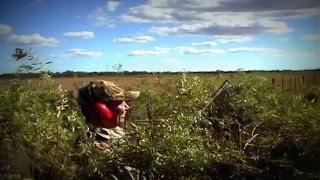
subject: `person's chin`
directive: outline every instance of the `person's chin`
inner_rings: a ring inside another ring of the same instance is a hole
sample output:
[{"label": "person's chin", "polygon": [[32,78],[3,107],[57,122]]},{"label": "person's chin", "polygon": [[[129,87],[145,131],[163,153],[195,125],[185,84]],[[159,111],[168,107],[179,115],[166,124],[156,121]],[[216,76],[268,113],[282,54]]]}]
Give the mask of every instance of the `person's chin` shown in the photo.
[{"label": "person's chin", "polygon": [[121,125],[125,123],[125,117],[121,116],[119,119],[119,124],[121,124]]}]

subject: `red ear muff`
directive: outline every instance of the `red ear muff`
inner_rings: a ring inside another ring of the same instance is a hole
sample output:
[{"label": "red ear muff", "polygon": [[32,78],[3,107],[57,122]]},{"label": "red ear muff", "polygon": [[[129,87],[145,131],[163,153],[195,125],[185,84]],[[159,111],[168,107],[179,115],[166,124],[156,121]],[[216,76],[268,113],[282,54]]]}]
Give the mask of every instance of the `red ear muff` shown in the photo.
[{"label": "red ear muff", "polygon": [[94,105],[96,110],[99,115],[101,119],[111,119],[113,118],[113,114],[111,110],[102,102],[96,102]]},{"label": "red ear muff", "polygon": [[117,125],[117,120],[114,116],[113,112],[111,110],[105,103],[101,102],[96,102],[94,105],[95,111],[97,112],[98,118],[99,123],[101,127],[110,128],[116,127]]}]

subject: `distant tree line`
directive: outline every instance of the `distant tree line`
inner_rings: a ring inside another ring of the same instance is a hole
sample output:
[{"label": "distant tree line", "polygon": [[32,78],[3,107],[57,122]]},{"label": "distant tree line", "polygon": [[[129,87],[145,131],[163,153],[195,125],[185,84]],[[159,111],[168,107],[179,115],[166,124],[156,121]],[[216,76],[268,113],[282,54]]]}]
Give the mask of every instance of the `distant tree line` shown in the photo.
[{"label": "distant tree line", "polygon": [[[182,72],[176,71],[177,72],[171,71],[158,72],[138,71],[120,71],[122,72],[116,71],[96,72],[73,71],[68,70],[67,71],[61,72],[51,72],[47,73],[54,77],[82,77],[95,76],[116,75],[136,75],[157,74],[179,74]],[[301,71],[293,70],[279,70],[267,71],[259,70],[239,71],[223,71],[219,70],[215,71],[186,71],[187,73],[200,74],[205,74],[212,73],[210,74],[231,73],[239,72],[250,73],[257,73],[262,72],[266,73],[271,72],[299,72],[310,71],[308,72],[316,71],[320,71],[320,69],[314,69],[310,70],[299,70]],[[26,72],[21,72],[19,73],[12,73],[2,74],[1,73],[0,78],[13,78],[17,76],[18,75],[21,77],[31,78],[34,77],[39,77],[41,74],[41,72],[32,72],[24,73]]]}]

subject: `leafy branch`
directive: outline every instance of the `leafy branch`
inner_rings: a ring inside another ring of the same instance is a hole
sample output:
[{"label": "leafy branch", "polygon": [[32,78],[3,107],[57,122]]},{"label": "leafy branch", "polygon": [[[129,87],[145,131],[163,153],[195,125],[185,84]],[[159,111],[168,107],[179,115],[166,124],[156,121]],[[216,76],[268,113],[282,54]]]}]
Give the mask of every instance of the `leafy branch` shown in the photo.
[{"label": "leafy branch", "polygon": [[19,67],[17,71],[20,73],[21,72],[34,72],[40,70],[46,70],[46,65],[53,63],[51,62],[53,61],[41,62],[43,61],[30,50],[32,49],[27,50],[20,48],[16,48],[12,54],[11,57],[16,61],[27,60],[32,63],[30,64],[24,64],[20,66]]}]

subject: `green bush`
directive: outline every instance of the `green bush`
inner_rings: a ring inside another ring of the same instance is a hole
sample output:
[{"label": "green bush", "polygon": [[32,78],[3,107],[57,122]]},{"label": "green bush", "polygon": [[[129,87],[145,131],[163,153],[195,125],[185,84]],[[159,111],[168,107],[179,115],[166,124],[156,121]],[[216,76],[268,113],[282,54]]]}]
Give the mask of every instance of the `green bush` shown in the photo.
[{"label": "green bush", "polygon": [[[131,116],[126,126],[127,135],[125,139],[112,147],[110,151],[102,152],[93,145],[93,140],[87,137],[87,126],[72,93],[64,91],[44,72],[41,85],[37,85],[18,79],[9,86],[0,85],[1,152],[2,164],[6,163],[10,156],[14,156],[15,149],[25,153],[30,159],[35,170],[31,175],[37,178],[75,179],[98,178],[104,178],[116,172],[118,167],[129,166],[139,169],[141,173],[152,179],[195,179],[212,177],[217,179],[246,177],[267,178],[280,178],[280,174],[289,172],[284,167],[304,175],[308,172],[315,173],[319,172],[320,134],[320,111],[317,103],[307,101],[292,93],[281,93],[271,87],[267,86],[263,78],[240,74],[236,81],[231,81],[231,87],[221,101],[212,106],[208,117],[202,117],[199,113],[210,100],[212,89],[216,89],[220,85],[188,74],[182,74],[178,80],[167,85],[162,92],[156,92],[146,86],[140,88],[141,92],[140,98],[132,104]],[[289,177],[294,177],[295,173],[291,173]]]}]

